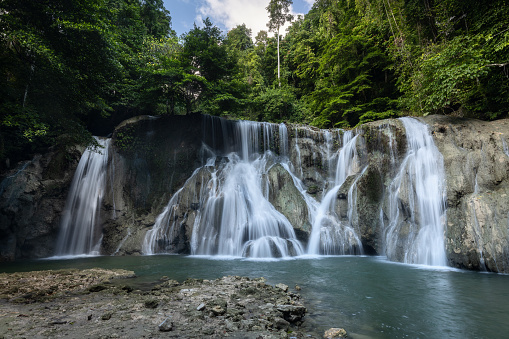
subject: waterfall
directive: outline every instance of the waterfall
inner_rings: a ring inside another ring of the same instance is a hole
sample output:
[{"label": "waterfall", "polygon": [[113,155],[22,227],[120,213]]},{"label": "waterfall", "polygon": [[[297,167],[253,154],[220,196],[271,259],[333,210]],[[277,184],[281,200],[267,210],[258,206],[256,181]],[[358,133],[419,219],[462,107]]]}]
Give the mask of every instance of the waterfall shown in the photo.
[{"label": "waterfall", "polygon": [[97,228],[98,224],[101,204],[105,191],[107,175],[107,171],[108,153],[111,139],[101,139],[97,138],[97,142],[103,147],[99,150],[89,148],[83,153],[73,178],[62,217],[60,232],[57,242],[56,251],[56,255],[80,255],[84,254],[95,255],[99,254],[102,237],[101,230]]},{"label": "waterfall", "polygon": [[509,148],[506,141],[503,137],[504,136],[500,136],[502,142],[503,148],[504,153],[509,157]]},{"label": "waterfall", "polygon": [[444,236],[445,215],[445,175],[443,157],[435,145],[426,125],[413,118],[400,118],[406,130],[407,140],[407,154],[401,165],[398,173],[390,185],[389,189],[388,214],[388,225],[384,226],[385,253],[390,260],[402,260],[407,263],[441,266],[446,266],[446,260]]},{"label": "waterfall", "polygon": [[362,245],[358,236],[348,223],[342,222],[336,212],[336,202],[339,190],[344,183],[347,177],[358,172],[358,164],[356,147],[357,135],[353,135],[352,131],[346,131],[343,136],[343,146],[340,150],[337,158],[337,162],[333,187],[325,193],[325,195],[319,205],[312,213],[312,229],[309,241],[308,250],[308,254],[358,254],[362,253]]},{"label": "waterfall", "polygon": [[[174,243],[179,233],[182,220],[179,220],[179,206],[184,205],[190,205],[190,202],[185,200],[182,193],[186,187],[194,185],[188,185],[188,183],[194,183],[196,179],[200,176],[201,168],[195,170],[191,176],[181,188],[173,195],[163,211],[156,219],[154,226],[145,235],[142,247],[142,251],[144,254],[151,255],[159,253],[171,253],[174,249],[175,245]],[[197,193],[193,191],[193,198],[196,198]],[[201,192],[200,196],[204,196]]]},{"label": "waterfall", "polygon": [[[364,171],[360,171],[357,150],[358,136],[351,131],[319,131],[306,129],[303,137],[322,140],[317,149],[320,154],[306,150],[312,161],[324,169],[324,178],[328,183],[325,187],[320,202],[313,194],[309,194],[302,180],[303,174],[301,151],[298,144],[298,130],[294,130],[294,144],[289,147],[287,125],[241,121],[233,122],[219,118],[205,117],[203,154],[206,158],[205,165],[197,169],[180,190],[176,192],[145,237],[143,247],[143,254],[172,253],[187,224],[192,221],[192,234],[186,234],[190,239],[190,253],[196,255],[216,255],[236,257],[253,257],[257,258],[298,256],[305,254],[362,254],[362,245],[359,236],[349,219],[356,217],[355,207],[356,183]],[[302,196],[307,207],[309,223],[312,227],[307,252],[297,239],[294,229],[286,217],[270,203],[268,171],[276,164],[280,164],[290,175],[295,186]],[[342,211],[343,219],[337,213],[338,192],[348,177],[356,175],[347,192],[349,202]],[[190,195],[198,207],[192,216],[184,215]],[[295,154],[294,164],[290,160],[290,150]],[[342,145],[339,149],[335,141]]]},{"label": "waterfall", "polygon": [[[172,197],[145,237],[142,250],[146,254],[182,252],[182,243],[188,244],[185,250],[194,255],[265,258],[298,256],[303,254],[328,255],[363,254],[359,225],[361,211],[357,211],[357,206],[358,186],[368,169],[360,160],[362,136],[354,131],[322,131],[309,128],[292,130],[293,144],[289,144],[289,135],[286,125],[245,121],[234,121],[213,117],[204,117],[201,158],[202,164]],[[390,165],[399,167],[387,188],[385,202],[380,211],[383,250],[389,259],[411,263],[433,265],[446,265],[444,239],[445,211],[445,181],[443,159],[425,125],[414,119],[402,118],[407,137],[407,154],[400,164],[395,157],[395,140],[392,132],[386,132],[390,149]],[[282,167],[291,177],[293,184],[304,200],[300,205],[307,209],[306,225],[310,227],[308,242],[305,246],[298,240],[294,229],[286,216],[271,203],[271,188],[274,184],[271,169],[275,165]]]},{"label": "waterfall", "polygon": [[282,257],[299,255],[303,254],[303,250],[295,235],[293,228],[287,219],[271,205],[264,193],[263,174],[271,157],[266,155],[258,158],[251,162],[245,161],[233,154],[228,157],[229,161],[221,168],[215,171],[207,186],[212,188],[208,192],[199,223],[195,225],[192,253],[200,255],[215,255],[257,257]]},{"label": "waterfall", "polygon": [[[194,220],[191,242],[191,253],[197,255],[213,255],[262,258],[271,257],[284,257],[302,255],[304,251],[301,244],[297,239],[292,226],[285,216],[276,210],[268,199],[268,190],[267,173],[271,166],[288,158],[288,134],[285,124],[279,125],[246,121],[234,122],[234,129],[230,128],[232,123],[219,119],[210,119],[204,140],[210,143],[203,145],[210,157],[204,166],[196,170],[188,182],[205,173],[209,179],[201,178],[202,185],[199,192],[195,193],[200,207]],[[147,254],[161,253],[169,249],[168,244],[172,244],[180,229],[177,212],[185,188],[190,185],[185,184],[171,199],[151,230],[147,232],[142,251]],[[215,133],[219,131],[222,135],[222,139]]]}]

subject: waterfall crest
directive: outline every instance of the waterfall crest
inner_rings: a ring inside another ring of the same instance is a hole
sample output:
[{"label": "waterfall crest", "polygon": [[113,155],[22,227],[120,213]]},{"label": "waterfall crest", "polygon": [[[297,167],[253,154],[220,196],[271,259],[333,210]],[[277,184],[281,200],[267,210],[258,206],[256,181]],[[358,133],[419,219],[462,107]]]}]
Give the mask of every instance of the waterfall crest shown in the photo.
[{"label": "waterfall crest", "polygon": [[105,139],[95,138],[102,148],[98,150],[88,148],[82,156],[75,172],[62,217],[60,232],[57,242],[56,250],[55,254],[59,256],[64,255],[80,255],[84,254],[93,255],[98,255],[100,249],[102,237],[101,230],[97,228],[100,209],[106,186],[108,155],[111,139]]}]

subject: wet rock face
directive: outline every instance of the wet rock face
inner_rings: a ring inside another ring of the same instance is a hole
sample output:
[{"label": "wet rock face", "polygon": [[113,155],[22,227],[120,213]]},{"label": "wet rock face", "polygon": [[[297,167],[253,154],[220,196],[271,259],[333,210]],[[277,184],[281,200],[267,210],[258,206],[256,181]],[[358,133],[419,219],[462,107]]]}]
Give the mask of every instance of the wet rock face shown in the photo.
[{"label": "wet rock face", "polygon": [[341,137],[340,133],[330,134],[325,138],[323,131],[318,129],[300,125],[294,126],[288,125],[289,135],[289,157],[291,161],[295,166],[296,174],[303,182],[308,189],[308,193],[315,195],[319,194],[323,190],[329,174],[332,164],[327,160],[332,152],[338,147]]},{"label": "wet rock face", "polygon": [[81,151],[72,151],[68,153],[61,151],[52,151],[43,155],[36,155],[32,160],[20,164],[12,170],[5,173],[1,179],[0,188],[0,261],[10,261],[21,258],[39,258],[54,255],[55,240],[58,234],[60,219],[65,204],[67,193],[71,183],[75,169],[81,155]]},{"label": "wet rock face", "polygon": [[291,176],[279,163],[270,168],[268,173],[269,189],[269,200],[273,206],[287,218],[294,228],[294,229],[299,240],[306,241],[311,231],[311,225],[309,221],[308,209],[303,197],[294,184]]},{"label": "wet rock face", "polygon": [[509,272],[509,152],[507,146],[509,138],[509,119],[490,122],[433,116],[424,119],[431,129],[437,146],[443,155],[446,172],[447,190],[447,214],[446,247],[450,265],[461,268],[487,270],[497,272]]},{"label": "wet rock face", "polygon": [[[148,229],[153,226],[158,215],[164,208],[173,194],[180,189],[196,168],[202,164],[200,151],[202,146],[203,122],[201,114],[200,115],[176,116],[169,118],[138,117],[125,121],[117,127],[113,135],[113,148],[109,160],[111,193],[105,196],[102,213],[104,221],[102,226],[104,235],[101,251],[106,254],[127,255],[143,255],[142,248],[143,240]],[[159,244],[163,247],[171,247],[178,253],[190,253],[189,242],[191,231],[184,225],[174,244]],[[193,200],[180,206],[178,217],[189,221],[188,209],[192,211],[191,204],[197,202]]]}]

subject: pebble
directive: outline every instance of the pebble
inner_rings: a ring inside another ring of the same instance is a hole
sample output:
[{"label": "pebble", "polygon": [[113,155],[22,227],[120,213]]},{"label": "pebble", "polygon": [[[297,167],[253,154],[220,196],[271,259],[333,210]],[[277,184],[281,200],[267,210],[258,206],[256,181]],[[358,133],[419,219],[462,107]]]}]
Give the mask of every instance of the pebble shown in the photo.
[{"label": "pebble", "polygon": [[174,326],[173,322],[169,321],[169,317],[168,316],[159,326],[159,331],[164,332],[168,332],[173,330],[173,326]]}]

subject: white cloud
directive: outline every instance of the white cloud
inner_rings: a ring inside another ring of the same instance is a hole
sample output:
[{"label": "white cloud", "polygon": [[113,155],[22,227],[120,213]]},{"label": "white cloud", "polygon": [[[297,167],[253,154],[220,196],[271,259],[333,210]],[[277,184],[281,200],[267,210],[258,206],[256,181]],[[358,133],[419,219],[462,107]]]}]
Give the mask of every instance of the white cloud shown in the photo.
[{"label": "white cloud", "polygon": [[[196,18],[196,23],[201,23],[203,18],[209,17],[214,24],[221,24],[229,30],[239,25],[244,24],[252,30],[253,38],[261,30],[268,30],[266,25],[269,21],[269,17],[265,8],[269,5],[269,0],[204,0],[203,5],[198,8],[198,14]],[[280,33],[284,35],[286,27],[281,29]],[[304,1],[313,3],[315,0],[306,0]],[[291,12],[295,15],[300,13]]]},{"label": "white cloud", "polygon": [[310,8],[311,8],[315,1],[316,0],[304,0],[309,7]]}]

